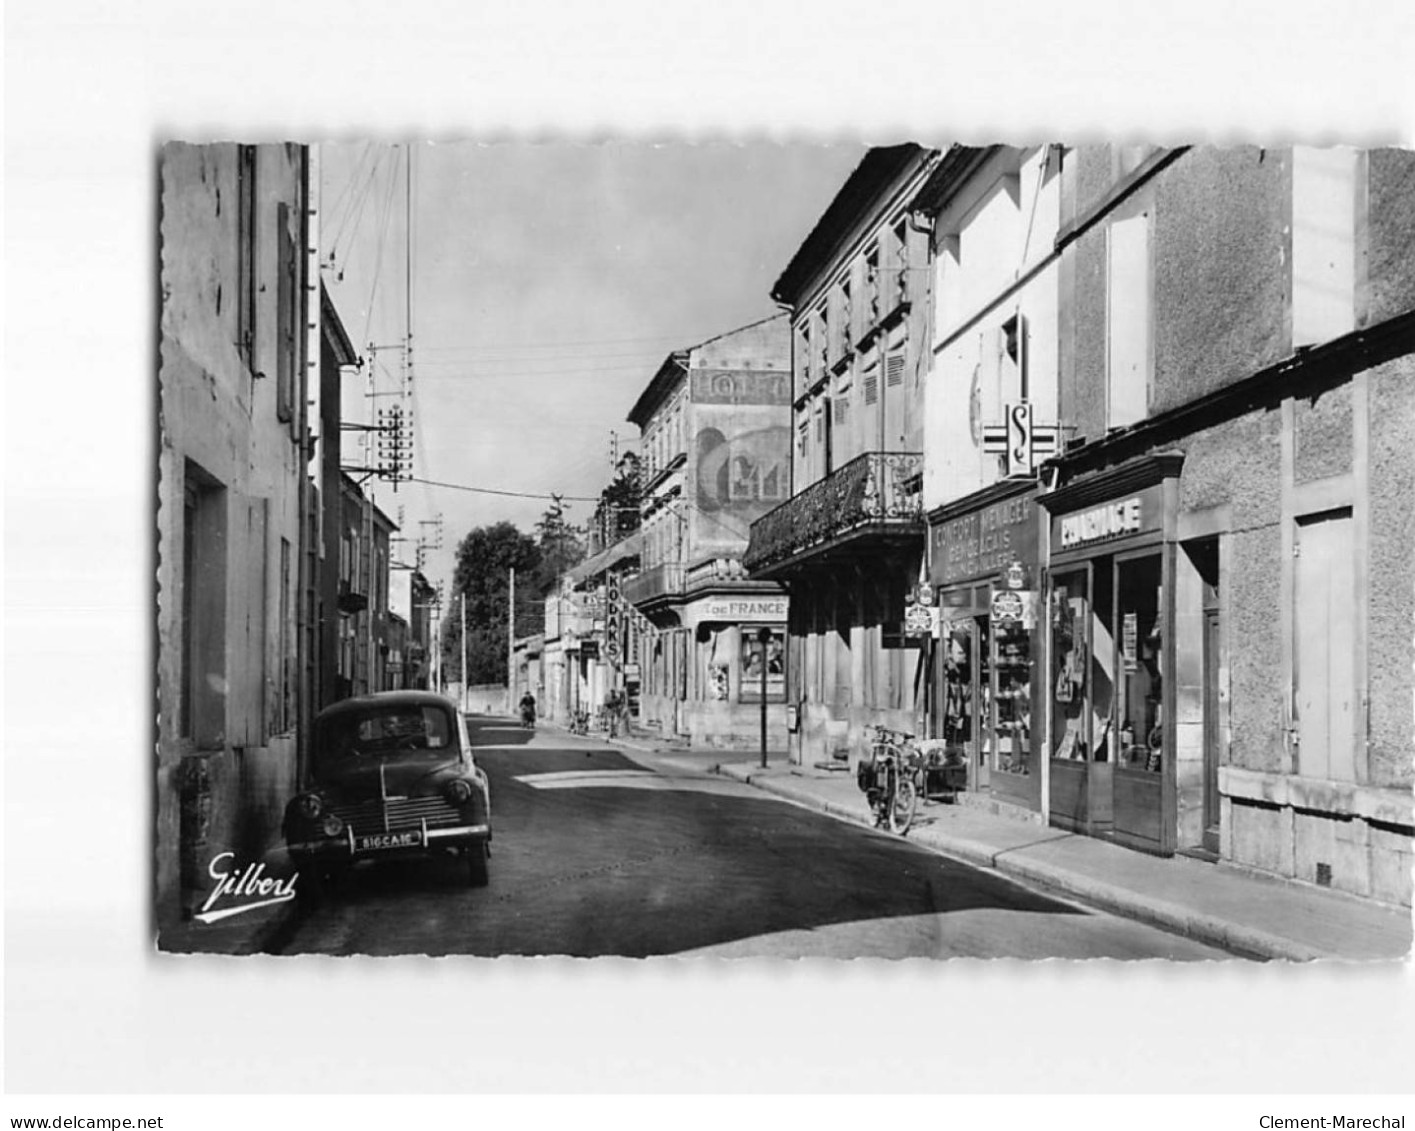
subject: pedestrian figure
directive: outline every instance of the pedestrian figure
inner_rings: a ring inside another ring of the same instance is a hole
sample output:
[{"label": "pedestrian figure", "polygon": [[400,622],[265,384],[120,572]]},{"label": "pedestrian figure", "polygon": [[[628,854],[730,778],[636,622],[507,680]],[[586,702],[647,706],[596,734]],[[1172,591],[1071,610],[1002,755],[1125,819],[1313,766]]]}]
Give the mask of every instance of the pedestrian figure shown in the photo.
[{"label": "pedestrian figure", "polygon": [[611,688],[606,696],[605,705],[606,720],[609,737],[613,738],[617,736],[620,718],[624,705],[623,693],[617,688]]}]

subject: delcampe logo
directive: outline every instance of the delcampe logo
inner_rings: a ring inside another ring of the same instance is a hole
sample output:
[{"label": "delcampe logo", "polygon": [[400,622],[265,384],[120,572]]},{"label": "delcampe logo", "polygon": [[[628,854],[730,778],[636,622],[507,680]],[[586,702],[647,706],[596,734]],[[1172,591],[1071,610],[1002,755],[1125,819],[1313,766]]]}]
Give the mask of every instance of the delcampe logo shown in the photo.
[{"label": "delcampe logo", "polygon": [[[227,851],[215,856],[208,866],[208,874],[218,882],[194,918],[208,924],[250,911],[293,900],[296,895],[295,888],[298,872],[283,880],[266,877],[264,863],[250,864],[238,873],[232,869],[231,862],[235,862],[235,853]],[[216,907],[223,900],[228,902],[225,906]]]}]

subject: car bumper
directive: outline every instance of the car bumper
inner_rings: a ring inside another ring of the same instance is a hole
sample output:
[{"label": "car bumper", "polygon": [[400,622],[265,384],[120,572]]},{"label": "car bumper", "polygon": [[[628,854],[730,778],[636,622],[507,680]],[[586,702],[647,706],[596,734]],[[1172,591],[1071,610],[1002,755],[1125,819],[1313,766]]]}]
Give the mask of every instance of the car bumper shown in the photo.
[{"label": "car bumper", "polygon": [[[470,824],[450,827],[403,828],[391,830],[386,834],[374,834],[372,840],[347,826],[342,837],[287,841],[287,849],[296,860],[347,861],[402,855],[414,855],[486,842],[491,839],[491,828],[485,824]],[[405,841],[413,833],[417,837],[411,844]]]}]

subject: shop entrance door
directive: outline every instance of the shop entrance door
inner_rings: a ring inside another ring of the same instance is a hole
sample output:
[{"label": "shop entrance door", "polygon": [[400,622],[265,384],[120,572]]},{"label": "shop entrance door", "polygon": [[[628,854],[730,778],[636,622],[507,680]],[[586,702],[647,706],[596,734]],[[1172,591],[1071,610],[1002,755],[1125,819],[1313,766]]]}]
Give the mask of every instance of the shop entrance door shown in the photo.
[{"label": "shop entrance door", "polygon": [[1295,702],[1296,769],[1300,776],[1349,782],[1355,780],[1354,706],[1355,692],[1353,619],[1355,600],[1351,510],[1343,509],[1299,520],[1296,531],[1294,696]]}]

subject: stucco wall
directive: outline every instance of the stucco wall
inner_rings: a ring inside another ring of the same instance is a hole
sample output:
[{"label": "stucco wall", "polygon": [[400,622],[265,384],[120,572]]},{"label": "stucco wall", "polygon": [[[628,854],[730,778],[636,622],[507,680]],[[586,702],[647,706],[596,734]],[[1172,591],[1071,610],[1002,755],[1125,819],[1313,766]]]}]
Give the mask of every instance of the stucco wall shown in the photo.
[{"label": "stucco wall", "polygon": [[1415,308],[1415,151],[1393,149],[1375,149],[1368,154],[1368,226],[1369,322],[1374,323]]},{"label": "stucco wall", "polygon": [[1286,351],[1282,319],[1289,272],[1285,247],[1285,201],[1289,173],[1280,153],[1250,147],[1234,148],[1198,147],[1185,153],[1158,175],[1155,185],[1154,254],[1155,368],[1151,408],[1156,413],[1244,377],[1278,360]]},{"label": "stucco wall", "polygon": [[1372,784],[1410,789],[1415,748],[1415,722],[1411,721],[1415,698],[1415,642],[1415,567],[1415,461],[1410,457],[1415,440],[1415,357],[1406,356],[1369,371],[1371,485],[1367,555],[1370,613],[1368,618],[1370,710],[1369,764]]}]

